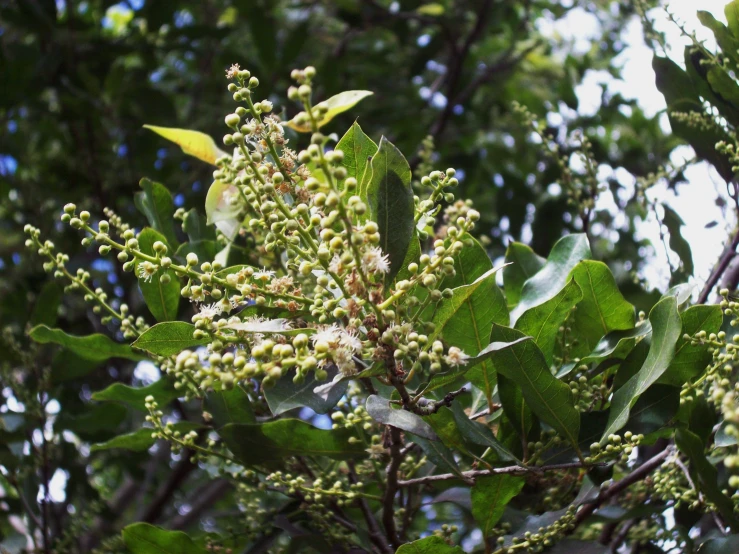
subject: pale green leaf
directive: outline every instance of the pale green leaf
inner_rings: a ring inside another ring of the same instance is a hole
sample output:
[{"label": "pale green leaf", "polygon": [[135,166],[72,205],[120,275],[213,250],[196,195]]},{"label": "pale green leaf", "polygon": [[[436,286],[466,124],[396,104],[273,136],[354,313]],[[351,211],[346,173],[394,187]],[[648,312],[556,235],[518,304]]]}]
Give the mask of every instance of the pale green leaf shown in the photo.
[{"label": "pale green leaf", "polygon": [[[319,128],[329,123],[338,115],[349,110],[362,100],[367,97],[373,94],[373,92],[364,90],[353,90],[351,91],[345,91],[317,104],[314,108],[323,107],[328,109],[318,123]],[[286,124],[294,130],[300,132],[307,133],[312,131],[312,127],[310,121],[300,125],[293,119]]]},{"label": "pale green leaf", "polygon": [[164,138],[180,146],[184,153],[190,155],[210,164],[215,166],[215,160],[227,153],[219,149],[211,137],[201,132],[177,128],[172,128],[149,125],[144,125],[144,127],[158,134]]}]

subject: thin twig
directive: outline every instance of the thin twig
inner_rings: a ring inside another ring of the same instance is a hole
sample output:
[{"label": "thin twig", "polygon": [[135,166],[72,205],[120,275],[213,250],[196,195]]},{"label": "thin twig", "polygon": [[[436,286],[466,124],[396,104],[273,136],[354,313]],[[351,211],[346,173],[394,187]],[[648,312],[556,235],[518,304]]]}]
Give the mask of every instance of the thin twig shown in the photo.
[{"label": "thin twig", "polygon": [[711,292],[718,282],[724,272],[728,267],[736,252],[737,248],[739,245],[739,228],[735,233],[731,243],[725,250],[718,264],[714,269],[708,279],[697,301],[698,304],[705,304]]},{"label": "thin twig", "polygon": [[[471,470],[460,473],[453,473],[433,475],[397,482],[399,487],[405,487],[429,483],[454,479],[473,479],[482,476],[502,474],[519,474],[536,473],[559,470],[574,469],[585,467],[580,461],[570,463],[556,464],[539,467],[525,467],[517,465],[483,470]],[[597,467],[605,464],[594,464],[587,467]]]},{"label": "thin twig", "polygon": [[398,472],[401,463],[403,459],[400,454],[402,446],[401,430],[392,426],[388,426],[387,429],[389,433],[389,448],[391,459],[386,471],[387,480],[385,492],[383,500],[383,512],[382,519],[386,534],[390,543],[396,550],[400,545],[394,518],[395,514],[394,500],[399,487]]},{"label": "thin twig", "polygon": [[[392,554],[394,550],[390,547],[382,533],[374,514],[370,508],[365,498],[359,496],[356,501],[362,513],[368,528],[370,538],[375,545],[385,554]],[[359,482],[356,472],[355,464],[352,462],[348,462],[349,471],[348,475],[350,483],[355,484]]]}]

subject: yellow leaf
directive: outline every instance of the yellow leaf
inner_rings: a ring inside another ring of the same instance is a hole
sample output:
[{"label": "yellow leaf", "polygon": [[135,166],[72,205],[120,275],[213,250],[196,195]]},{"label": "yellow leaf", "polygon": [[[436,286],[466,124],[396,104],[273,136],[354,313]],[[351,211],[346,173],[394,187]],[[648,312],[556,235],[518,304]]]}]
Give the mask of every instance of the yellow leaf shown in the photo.
[{"label": "yellow leaf", "polygon": [[435,16],[439,16],[444,14],[445,8],[442,4],[436,3],[429,3],[421,6],[417,8],[416,12],[422,15]]},{"label": "yellow leaf", "polygon": [[227,154],[219,149],[211,137],[201,132],[197,131],[175,128],[162,127],[150,125],[144,125],[144,128],[151,130],[168,140],[180,146],[184,153],[190,155],[215,166],[215,159]]},{"label": "yellow leaf", "polygon": [[[373,94],[371,91],[356,90],[354,91],[344,91],[318,104],[313,108],[323,107],[327,108],[326,113],[318,123],[319,128],[327,124],[337,115],[350,109],[363,99]],[[289,127],[297,131],[306,133],[312,131],[310,123],[298,125],[294,119],[286,123]]]}]

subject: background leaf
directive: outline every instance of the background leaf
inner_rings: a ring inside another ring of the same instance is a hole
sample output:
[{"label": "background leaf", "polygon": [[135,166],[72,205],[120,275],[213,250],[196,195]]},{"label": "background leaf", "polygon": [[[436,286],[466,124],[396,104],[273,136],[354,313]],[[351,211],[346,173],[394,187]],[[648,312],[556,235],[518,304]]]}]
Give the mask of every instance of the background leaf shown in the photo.
[{"label": "background leaf", "polygon": [[145,128],[150,130],[181,147],[184,153],[195,157],[214,166],[216,159],[226,154],[226,153],[219,149],[211,137],[201,132],[184,129],[163,127],[150,125],[144,125]]},{"label": "background leaf", "polygon": [[539,256],[528,245],[518,242],[513,242],[508,245],[505,256],[505,262],[509,264],[503,269],[503,281],[505,294],[509,308],[515,307],[519,302],[524,283],[544,266],[546,259]]},{"label": "background leaf", "polygon": [[136,361],[142,360],[147,358],[133,352],[130,346],[117,343],[103,334],[94,334],[80,337],[66,334],[59,329],[52,329],[44,325],[39,325],[29,330],[29,336],[35,341],[42,344],[53,343],[62,346],[83,359],[96,362],[101,362],[110,358],[123,358]]},{"label": "background leaf", "polygon": [[431,426],[418,415],[400,408],[395,410],[390,404],[389,401],[376,395],[371,395],[367,398],[366,405],[367,413],[376,421],[385,425],[389,425],[428,439],[437,442],[439,438],[434,431]]},{"label": "background leaf", "polygon": [[338,143],[335,149],[342,151],[344,155],[342,165],[347,169],[347,177],[352,177],[356,179],[357,183],[357,189],[360,191],[366,190],[367,183],[370,179],[372,175],[372,171],[370,163],[371,158],[377,153],[378,147],[371,138],[364,133],[356,120]]},{"label": "background leaf", "polygon": [[471,491],[472,513],[485,538],[489,537],[511,499],[519,493],[525,484],[525,479],[514,475],[498,474],[478,477]]},{"label": "background leaf", "polygon": [[256,419],[254,413],[247,391],[240,385],[235,385],[232,390],[211,391],[206,394],[204,405],[205,409],[210,413],[217,429],[231,423],[241,424],[242,423],[256,423]]},{"label": "background leaf", "polygon": [[205,345],[210,341],[207,337],[203,339],[193,339],[193,333],[195,330],[195,326],[186,322],[176,321],[156,324],[148,329],[137,338],[131,346],[134,348],[145,351],[157,356],[169,356],[177,354],[186,349]]},{"label": "background leaf", "polygon": [[122,532],[123,540],[130,554],[206,554],[206,550],[195,544],[189,536],[180,531],[170,531],[145,523],[135,523],[125,527]]},{"label": "background leaf", "polygon": [[[314,389],[321,384],[316,381],[312,372],[306,376],[301,384],[295,384],[293,380],[295,369],[284,373],[280,379],[272,386],[264,389],[264,396],[272,414],[276,416],[296,408],[305,407],[309,408],[318,414],[324,414],[330,411],[347,391],[349,380],[343,380],[331,387],[326,397],[315,393]],[[328,381],[332,381],[338,372],[333,366],[328,369]]]},{"label": "background leaf", "polygon": [[[164,269],[160,267],[149,281],[139,278],[138,283],[147,306],[154,317],[159,322],[176,320],[180,299],[180,282],[177,273],[171,269]],[[144,228],[138,236],[139,247],[142,252],[149,255],[155,255],[153,245],[157,240],[166,244],[167,240],[163,235],[151,228]],[[161,283],[160,276],[167,274],[170,279],[168,283]],[[139,268],[143,262],[138,262],[135,269],[138,275]]]},{"label": "background leaf", "polygon": [[140,180],[140,185],[143,190],[135,195],[135,201],[138,208],[146,217],[151,227],[165,237],[165,243],[169,248],[168,255],[172,256],[179,245],[175,232],[173,215],[175,210],[173,200],[170,192],[164,185],[152,181],[146,178]]},{"label": "background leaf", "polygon": [[164,407],[180,395],[174,388],[172,383],[164,376],[157,381],[145,387],[133,387],[125,385],[121,383],[114,383],[102,391],[93,392],[91,399],[99,401],[111,401],[123,403],[139,411],[146,412],[145,402],[146,396],[153,396],[160,408]]}]

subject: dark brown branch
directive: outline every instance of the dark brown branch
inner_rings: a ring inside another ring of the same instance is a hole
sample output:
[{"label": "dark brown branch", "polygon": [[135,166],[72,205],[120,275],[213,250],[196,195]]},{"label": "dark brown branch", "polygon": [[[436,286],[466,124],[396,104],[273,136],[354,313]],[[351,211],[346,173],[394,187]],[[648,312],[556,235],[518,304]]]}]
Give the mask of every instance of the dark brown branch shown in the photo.
[{"label": "dark brown branch", "polygon": [[[586,467],[580,462],[571,462],[573,463],[556,464],[547,466],[537,467],[510,466],[483,470],[471,470],[463,472],[461,474],[452,473],[433,475],[402,481],[398,481],[398,487],[405,487],[435,482],[463,478],[473,480],[477,477],[489,475],[504,474],[517,474],[538,473],[546,471],[551,471],[581,468]],[[603,464],[594,464],[596,466]]]},{"label": "dark brown branch", "polygon": [[395,508],[394,503],[396,494],[399,488],[398,473],[400,465],[403,459],[400,454],[402,445],[402,439],[400,429],[388,425],[387,429],[389,434],[389,448],[391,460],[386,471],[387,480],[385,492],[383,500],[383,512],[382,519],[386,534],[391,545],[396,550],[400,545],[394,518],[395,512]]},{"label": "dark brown branch", "polygon": [[190,449],[184,449],[181,454],[182,458],[177,464],[171,472],[168,480],[160,487],[155,496],[149,504],[140,519],[140,521],[151,523],[155,522],[160,518],[165,507],[173,495],[180,487],[185,480],[198,465],[191,462],[190,458],[193,453]]},{"label": "dark brown branch", "polygon": [[231,483],[224,479],[219,479],[210,482],[199,488],[193,496],[193,500],[187,513],[175,516],[169,523],[168,528],[175,530],[184,529],[188,527],[201,516],[201,514],[226,494],[231,488]]},{"label": "dark brown branch", "polygon": [[724,251],[721,258],[709,277],[697,301],[698,304],[705,304],[711,292],[714,288],[736,254],[737,247],[739,246],[739,229],[735,233],[731,243]]},{"label": "dark brown branch", "polygon": [[[377,521],[365,498],[359,497],[356,502],[362,513],[368,528],[370,538],[382,553],[387,554],[393,554],[394,550],[387,542],[384,537]],[[350,461],[348,464],[349,471],[348,475],[350,483],[355,484],[359,482],[354,463]]]}]

